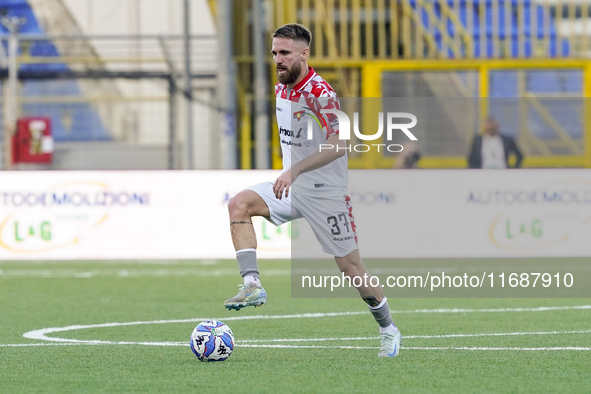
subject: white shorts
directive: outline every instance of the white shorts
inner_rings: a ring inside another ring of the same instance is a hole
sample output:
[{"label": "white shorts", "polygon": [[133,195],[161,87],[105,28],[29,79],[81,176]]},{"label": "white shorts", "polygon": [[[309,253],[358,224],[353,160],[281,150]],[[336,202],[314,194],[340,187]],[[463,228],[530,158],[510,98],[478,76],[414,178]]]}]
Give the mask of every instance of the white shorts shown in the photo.
[{"label": "white shorts", "polygon": [[270,216],[268,220],[276,226],[303,217],[309,224],[325,252],[336,257],[344,257],[358,248],[356,230],[349,197],[345,195],[339,198],[313,197],[299,194],[294,196],[290,193],[287,198],[277,199],[273,190],[273,182],[265,182],[247,188],[259,194],[269,208]]}]

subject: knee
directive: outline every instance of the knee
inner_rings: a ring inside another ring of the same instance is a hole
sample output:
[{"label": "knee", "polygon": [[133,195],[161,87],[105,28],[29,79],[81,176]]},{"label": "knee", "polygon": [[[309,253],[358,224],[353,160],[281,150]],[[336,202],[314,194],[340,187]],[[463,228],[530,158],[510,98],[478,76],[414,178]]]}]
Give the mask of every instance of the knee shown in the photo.
[{"label": "knee", "polygon": [[243,198],[239,195],[232,197],[229,201],[228,206],[228,210],[231,216],[241,216],[248,215],[249,210],[249,206],[248,202]]}]

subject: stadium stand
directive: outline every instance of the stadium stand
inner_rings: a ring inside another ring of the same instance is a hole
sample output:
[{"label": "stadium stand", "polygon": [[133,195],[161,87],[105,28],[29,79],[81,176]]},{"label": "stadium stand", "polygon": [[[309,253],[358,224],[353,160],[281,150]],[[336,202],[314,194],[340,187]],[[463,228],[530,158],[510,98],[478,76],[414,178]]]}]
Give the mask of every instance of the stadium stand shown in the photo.
[{"label": "stadium stand", "polygon": [[[98,113],[88,103],[24,103],[22,107],[22,116],[47,116],[51,118],[54,137],[57,142],[68,141],[106,141],[112,140]],[[22,96],[27,97],[56,96],[79,96],[83,94],[77,81],[71,80],[62,80],[44,81],[26,80],[22,86]],[[17,17],[21,22],[18,33],[39,35],[46,33],[39,23],[31,6],[26,0],[0,0],[0,13],[9,17]],[[59,52],[55,45],[49,40],[36,40],[30,45],[21,45],[19,49],[19,55],[27,54],[32,57],[59,57]],[[29,71],[33,72],[56,71],[67,69],[67,65],[60,63],[42,62],[38,63],[20,64],[19,71]],[[0,26],[0,34],[8,35],[9,33],[5,26]],[[4,46],[6,51],[7,42],[3,40]]]},{"label": "stadium stand", "polygon": [[[541,40],[547,38],[550,43],[550,57],[556,57],[559,51],[562,56],[569,56],[569,41],[565,39],[558,40],[555,21],[555,15],[551,13],[547,16],[549,20],[547,24],[544,20],[545,16],[543,7],[536,3],[532,4],[532,0],[509,0],[509,14],[506,13],[505,0],[494,1],[488,0],[484,3],[485,9],[481,10],[482,1],[478,0],[463,0],[459,1],[451,0],[436,0],[431,2],[432,12],[428,12],[428,7],[419,7],[424,2],[415,0],[409,0],[411,5],[415,10],[419,9],[424,28],[429,31],[434,31],[434,37],[438,47],[441,51],[443,44],[443,38],[440,26],[444,26],[449,36],[453,38],[458,32],[454,23],[449,18],[443,18],[442,3],[446,2],[447,6],[457,15],[463,26],[468,26],[469,12],[472,12],[472,30],[468,32],[472,37],[475,45],[475,56],[480,58],[482,50],[487,58],[494,58],[493,41],[493,34],[498,36],[501,41],[511,40],[511,53],[503,53],[503,57],[508,58],[520,57],[518,46],[519,27],[517,6],[523,8],[522,23],[523,35],[525,39],[524,57],[531,57],[534,49],[532,43],[532,35]],[[537,25],[533,27],[531,15],[533,8],[537,14]],[[448,48],[448,56],[452,58],[457,57],[452,50]],[[484,35],[484,49],[481,44],[481,35]],[[483,12],[485,25],[481,27],[482,15]],[[469,2],[472,2],[472,7],[468,8]],[[459,5],[459,9],[454,9],[455,5]],[[495,14],[496,22],[491,16]]]}]

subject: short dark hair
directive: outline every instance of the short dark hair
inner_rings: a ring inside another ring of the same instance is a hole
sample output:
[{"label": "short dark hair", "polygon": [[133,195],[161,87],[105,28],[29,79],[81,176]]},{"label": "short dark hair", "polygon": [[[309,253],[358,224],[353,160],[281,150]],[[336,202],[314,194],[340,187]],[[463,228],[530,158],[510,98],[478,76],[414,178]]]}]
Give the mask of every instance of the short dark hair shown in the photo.
[{"label": "short dark hair", "polygon": [[295,41],[300,41],[304,42],[309,46],[312,40],[312,35],[310,31],[304,26],[300,24],[290,23],[292,24],[287,24],[279,28],[273,33],[272,38],[284,38],[291,39]]}]

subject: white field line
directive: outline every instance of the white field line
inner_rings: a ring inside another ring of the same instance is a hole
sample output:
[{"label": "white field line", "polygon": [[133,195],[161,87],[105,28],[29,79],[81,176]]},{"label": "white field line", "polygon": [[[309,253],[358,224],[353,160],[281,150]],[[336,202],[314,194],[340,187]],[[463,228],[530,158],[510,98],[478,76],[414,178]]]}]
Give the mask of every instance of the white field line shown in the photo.
[{"label": "white field line", "polygon": [[[403,340],[412,339],[430,339],[453,338],[479,337],[496,336],[511,336],[534,335],[549,335],[572,334],[584,334],[591,333],[591,330],[580,330],[576,331],[560,331],[538,332],[522,332],[500,333],[486,333],[464,334],[425,335],[403,335]],[[368,340],[372,340],[379,339],[379,337],[355,337],[333,338],[296,338],[252,340],[244,340],[236,341],[237,344],[259,343],[278,342],[305,342],[316,341],[320,342],[327,341],[345,341]]]},{"label": "white field line", "polygon": [[[403,336],[404,340],[411,339],[430,339],[453,338],[478,337],[495,336],[544,335],[579,334],[591,333],[591,330],[580,330],[578,331],[561,331],[539,332],[523,332],[501,333],[456,334],[436,335],[417,335]],[[236,341],[237,345],[244,347],[262,346],[263,347],[274,347],[268,343],[281,342],[310,342],[343,341],[377,340],[380,337],[343,337],[341,338],[290,338],[274,339],[252,340],[242,340]],[[51,339],[60,339],[59,343],[68,344],[111,345],[136,345],[159,346],[185,346],[188,342],[140,342],[118,341],[86,340],[82,340],[58,338]],[[40,344],[5,345],[3,346],[22,346],[43,345],[58,344],[56,343],[44,343]]]},{"label": "white field line", "polygon": [[[78,279],[98,277],[172,277],[189,275],[208,276],[236,276],[237,272],[235,268],[228,268],[216,267],[223,261],[210,259],[197,262],[192,261],[142,260],[137,261],[125,260],[101,261],[101,267],[85,268],[81,267],[63,268],[6,268],[0,269],[0,277],[21,278],[69,278]],[[265,276],[289,276],[293,273],[323,275],[335,275],[335,269],[315,270],[295,270],[289,269],[273,269],[265,270]],[[374,270],[376,274],[384,275],[389,274],[414,273],[423,274],[427,271],[423,269],[418,269],[379,268]],[[52,266],[50,265],[63,262],[58,260],[53,261],[30,261],[26,263],[38,266]],[[436,272],[457,272],[458,268],[446,267],[430,268]],[[133,268],[112,268],[112,265],[129,265]],[[142,268],[150,266],[162,266],[166,268]]]},{"label": "white field line", "polygon": [[64,345],[62,346],[73,345],[132,345],[155,346],[188,346],[190,341],[182,342],[140,342],[118,341],[87,340],[83,341],[73,340],[69,340],[72,342],[39,343],[17,344],[0,344],[0,347],[20,347],[43,346],[57,346]]},{"label": "white field line", "polygon": [[[71,342],[73,343],[36,343],[14,344],[0,344],[0,347],[30,347],[49,346],[65,346],[86,345],[90,345],[92,344],[81,343],[77,343]],[[99,345],[98,342],[97,345]]]},{"label": "white field line", "polygon": [[138,266],[147,265],[147,266],[154,265],[187,266],[191,266],[204,265],[208,266],[213,265],[217,265],[225,261],[223,260],[213,259],[191,260],[133,260],[119,259],[117,260],[38,260],[11,260],[1,262],[4,263],[20,265],[24,264],[40,266],[45,265],[49,266],[54,265],[65,264],[75,266],[79,266],[91,264],[102,265],[122,265],[122,264]]},{"label": "white field line", "polygon": [[[201,268],[188,268],[184,267],[177,269],[159,268],[139,269],[135,268],[125,269],[114,269],[110,268],[85,270],[67,269],[8,269],[0,270],[0,277],[13,278],[69,278],[80,279],[98,277],[122,277],[126,278],[145,277],[160,277],[197,276],[236,276],[236,269],[219,269],[209,270]],[[264,275],[271,276],[290,276],[291,270],[285,270],[275,269],[266,271]]]},{"label": "white field line", "polygon": [[233,321],[240,320],[257,320],[278,319],[301,318],[313,318],[330,317],[354,315],[366,314],[368,312],[356,312],[315,313],[287,315],[262,315],[240,316],[229,317],[221,319],[217,318],[213,319],[209,318],[196,318],[176,320],[157,320],[153,321],[119,322],[107,323],[88,325],[75,325],[63,327],[46,328],[30,331],[24,334],[23,337],[30,339],[50,341],[51,342],[87,342],[94,343],[98,341],[88,341],[68,339],[53,337],[46,337],[47,334],[91,328],[98,328],[141,325],[178,323],[190,323],[199,322],[207,320]]},{"label": "white field line", "polygon": [[[530,348],[520,347],[411,347],[401,346],[401,349],[408,350],[456,350],[479,351],[545,351],[591,351],[590,347],[534,347]],[[119,342],[105,343],[101,341],[97,341],[90,343],[44,343],[22,344],[0,344],[0,347],[27,347],[50,346],[64,346],[87,345],[104,345],[108,344],[117,345],[135,345],[158,346],[187,346],[187,343],[175,342]],[[352,346],[332,346],[310,345],[293,345],[271,344],[237,344],[237,346],[242,347],[271,348],[321,349],[328,349],[332,348],[339,349],[378,349],[378,347]]]},{"label": "white field line", "polygon": [[[131,322],[118,322],[87,325],[76,325],[61,327],[46,328],[30,331],[24,334],[23,337],[30,339],[62,343],[97,344],[140,344],[158,346],[156,342],[119,342],[92,340],[81,340],[46,336],[52,333],[71,331],[92,328],[98,328],[155,324],[184,323],[198,322],[209,319],[203,318],[193,318],[191,319],[169,320],[141,321]],[[394,311],[391,313],[445,313],[512,312],[516,311],[523,312],[536,312],[543,311],[591,309],[591,305],[583,305],[581,306],[560,306],[554,307],[520,308],[480,309],[442,309],[398,311]],[[315,318],[357,315],[368,313],[364,311],[358,311],[354,312],[314,313],[287,315],[265,315],[243,316],[228,317],[223,319],[214,319],[227,321],[302,318]],[[508,335],[508,334],[449,334],[449,337],[497,335]],[[527,333],[508,333],[511,335],[532,335]],[[409,336],[405,338],[418,338],[427,336]],[[429,336],[435,338],[442,338],[447,336]],[[173,342],[163,342],[164,345]],[[582,332],[567,332],[570,333],[584,333]],[[565,332],[553,332],[556,333],[567,333]]]},{"label": "white field line", "polygon": [[[61,327],[46,328],[30,331],[22,335],[29,339],[41,340],[53,342],[72,342],[76,340],[53,337],[48,337],[47,334],[91,328],[99,328],[125,326],[157,324],[184,323],[198,322],[211,319],[205,318],[190,318],[192,319],[170,320],[140,321],[132,322],[119,322],[85,325],[76,325]],[[474,309],[429,309],[398,311],[392,311],[393,314],[416,313],[475,313],[482,312],[486,313],[495,312],[534,312],[564,310],[591,309],[591,305],[584,305],[580,306],[563,306],[549,307],[527,308]],[[224,321],[249,320],[283,319],[298,318],[316,318],[346,316],[366,314],[366,311],[357,311],[353,312],[313,313],[286,315],[262,315],[240,316],[213,319]]]},{"label": "white field line", "polygon": [[591,347],[534,347],[530,348],[520,347],[405,347],[401,346],[401,349],[410,350],[462,350],[477,351],[496,350],[519,351],[558,351],[562,350],[571,351],[591,351]]},{"label": "white field line", "polygon": [[458,308],[446,309],[424,309],[401,311],[392,311],[391,314],[418,313],[486,313],[493,312],[491,313],[502,312],[543,312],[548,311],[571,310],[587,310],[591,309],[591,305],[582,305],[580,306],[556,306],[546,307],[512,308],[476,309],[462,309]]},{"label": "white field line", "polygon": [[[453,338],[479,337],[494,336],[512,336],[535,335],[551,335],[574,334],[582,334],[591,333],[591,330],[581,330],[577,331],[561,331],[539,332],[523,332],[501,333],[454,334],[438,335],[412,335],[403,337],[404,340],[413,339],[430,339]],[[252,347],[256,346],[269,347],[274,347],[268,343],[281,342],[310,342],[343,341],[377,340],[380,337],[343,337],[341,338],[288,338],[274,339],[252,340],[242,340],[236,341],[236,345],[244,347]],[[113,345],[136,345],[159,346],[185,346],[188,342],[140,342],[118,341],[88,340],[82,340],[59,338],[50,338],[60,340],[58,342],[65,344]],[[59,343],[43,343],[39,344],[0,345],[1,346],[21,346],[56,345]]]},{"label": "white field line", "polygon": [[[52,342],[94,342],[92,341],[87,341],[67,339],[55,337],[48,337],[47,334],[91,328],[100,328],[139,325],[199,322],[210,319],[204,318],[190,318],[192,319],[170,320],[140,321],[132,322],[118,322],[87,325],[76,325],[61,327],[46,328],[30,331],[22,335],[29,339],[42,340]],[[483,312],[487,313],[496,312],[533,312],[580,309],[591,309],[591,305],[584,305],[580,306],[565,306],[549,307],[527,308],[474,309],[430,309],[399,311],[392,311],[393,314],[410,313],[466,313]],[[364,311],[357,311],[353,312],[315,313],[285,315],[258,315],[229,317],[221,319],[217,318],[213,320],[229,321],[244,320],[288,319],[293,318],[317,318],[358,315],[368,313]]]},{"label": "white field line", "polygon": [[[80,279],[98,277],[174,277],[190,275],[203,276],[236,276],[237,272],[235,268],[214,267],[220,264],[220,260],[202,260],[198,262],[168,261],[154,261],[106,261],[99,263],[105,267],[95,268],[46,268],[42,269],[36,268],[8,268],[0,269],[0,278],[67,278]],[[429,272],[446,272],[451,273],[460,272],[460,268],[448,267],[435,267],[428,269],[389,268],[378,268],[371,270],[375,274],[383,275],[390,274],[414,274],[423,275]],[[302,274],[325,275],[336,275],[335,269],[316,270],[284,269],[270,269],[265,271],[265,276],[289,276],[293,273]],[[45,265],[62,262],[58,260],[54,261],[32,261],[26,262],[38,265]],[[128,264],[134,268],[111,268],[114,265]],[[160,265],[167,268],[137,268],[136,267]]]},{"label": "white field line", "polygon": [[[474,351],[497,350],[522,351],[551,351],[568,350],[587,351],[591,351],[590,347],[535,347],[530,348],[522,347],[409,347],[401,346],[401,350],[465,350]],[[266,344],[256,345],[240,345],[240,347],[274,348],[321,348],[357,349],[378,349],[379,347],[347,346],[326,346],[308,345],[310,346],[302,345],[270,345]]]}]

